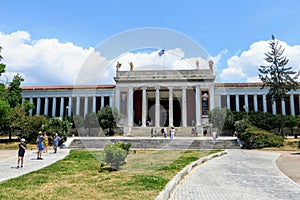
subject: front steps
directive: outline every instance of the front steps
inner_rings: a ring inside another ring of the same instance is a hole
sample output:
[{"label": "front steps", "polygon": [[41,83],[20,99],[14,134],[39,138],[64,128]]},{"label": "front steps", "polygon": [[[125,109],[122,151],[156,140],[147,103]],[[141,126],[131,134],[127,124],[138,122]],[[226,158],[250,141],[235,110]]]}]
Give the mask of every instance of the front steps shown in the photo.
[{"label": "front steps", "polygon": [[240,148],[235,137],[218,137],[217,141],[215,145],[213,143],[212,137],[208,136],[206,137],[200,136],[202,137],[176,137],[176,135],[174,139],[167,138],[163,138],[161,136],[157,137],[75,137],[71,138],[70,145],[69,143],[68,148],[93,148],[100,149],[104,148],[106,144],[114,143],[119,142],[126,143],[130,143],[132,144],[131,148],[134,149],[238,149]]}]

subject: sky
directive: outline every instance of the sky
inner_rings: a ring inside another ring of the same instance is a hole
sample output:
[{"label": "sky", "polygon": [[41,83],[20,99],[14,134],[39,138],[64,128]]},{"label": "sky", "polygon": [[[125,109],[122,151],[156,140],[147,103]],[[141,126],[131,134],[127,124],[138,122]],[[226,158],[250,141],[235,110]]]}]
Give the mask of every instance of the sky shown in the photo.
[{"label": "sky", "polygon": [[[36,86],[59,85],[71,85],[79,82],[90,84],[96,83],[101,84],[114,83],[113,78],[115,71],[115,66],[118,61],[122,63],[120,70],[129,70],[129,62],[133,62],[136,68],[143,69],[147,66],[162,66],[172,69],[180,69],[195,68],[195,63],[198,59],[202,68],[208,68],[207,59],[213,59],[217,82],[259,82],[257,67],[266,64],[263,54],[269,51],[269,42],[273,34],[285,50],[284,54],[289,60],[288,64],[295,71],[300,70],[300,14],[300,0],[259,0],[243,1],[239,0],[181,1],[158,0],[144,1],[118,1],[112,0],[108,1],[90,0],[81,1],[61,0],[46,0],[42,1],[34,0],[0,0],[1,9],[0,16],[0,40],[2,63],[6,64],[6,78],[10,81],[15,74],[21,74],[25,80],[22,85]],[[166,50],[164,56],[157,56],[161,48]]]}]

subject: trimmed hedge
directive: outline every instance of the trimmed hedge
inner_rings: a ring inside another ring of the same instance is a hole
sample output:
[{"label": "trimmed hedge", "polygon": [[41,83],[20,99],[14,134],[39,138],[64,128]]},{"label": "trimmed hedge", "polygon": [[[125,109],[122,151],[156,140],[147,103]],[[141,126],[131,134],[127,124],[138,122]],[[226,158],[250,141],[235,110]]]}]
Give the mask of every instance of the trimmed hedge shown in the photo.
[{"label": "trimmed hedge", "polygon": [[261,130],[255,127],[250,127],[245,130],[245,132],[241,133],[238,134],[238,136],[242,141],[245,147],[255,148],[274,147],[279,147],[283,146],[284,138],[284,137],[271,133],[267,131]]}]

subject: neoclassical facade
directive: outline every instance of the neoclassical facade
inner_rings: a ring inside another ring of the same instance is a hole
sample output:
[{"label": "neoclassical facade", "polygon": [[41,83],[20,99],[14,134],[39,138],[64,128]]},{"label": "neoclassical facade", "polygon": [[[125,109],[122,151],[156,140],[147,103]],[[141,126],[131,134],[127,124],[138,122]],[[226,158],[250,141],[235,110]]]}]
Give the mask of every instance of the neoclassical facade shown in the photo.
[{"label": "neoclassical facade", "polygon": [[289,93],[290,97],[288,101],[284,101],[275,103],[268,102],[266,98],[267,90],[261,90],[261,83],[215,83],[215,76],[211,67],[207,69],[181,70],[144,70],[116,71],[115,84],[109,85],[64,86],[48,86],[44,87],[32,86],[24,86],[22,94],[24,100],[28,100],[35,105],[35,109],[30,111],[30,115],[42,115],[63,117],[67,116],[80,115],[84,116],[88,113],[97,111],[107,105],[118,109],[122,116],[119,124],[125,127],[144,126],[169,127],[173,126],[177,127],[198,126],[208,124],[208,112],[216,107],[226,107],[229,109],[239,111],[261,111],[276,114],[281,113],[284,115],[299,115],[300,95],[300,88]]}]

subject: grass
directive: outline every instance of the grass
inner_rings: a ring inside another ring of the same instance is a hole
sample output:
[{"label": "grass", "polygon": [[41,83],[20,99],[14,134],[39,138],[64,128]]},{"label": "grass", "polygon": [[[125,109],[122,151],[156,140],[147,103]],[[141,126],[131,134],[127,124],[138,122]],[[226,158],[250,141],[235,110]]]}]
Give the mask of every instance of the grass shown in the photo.
[{"label": "grass", "polygon": [[209,154],[217,152],[220,150],[209,151],[211,150],[204,151],[192,150],[185,151],[169,150],[137,151],[137,153],[130,153],[127,158],[127,164],[118,171],[98,173],[99,165],[102,156],[102,151],[71,150],[70,154],[64,159],[52,165],[37,171],[0,183],[0,199],[54,199],[58,200],[63,199],[99,199],[103,200],[120,199],[126,200],[129,199],[137,199],[141,200],[148,199],[154,199],[169,181],[175,175],[189,163]]},{"label": "grass", "polygon": [[299,148],[298,147],[300,139],[298,138],[299,139],[290,138],[286,138],[284,141],[283,146],[281,147],[268,148],[264,148],[263,150],[278,151],[299,151]]}]

